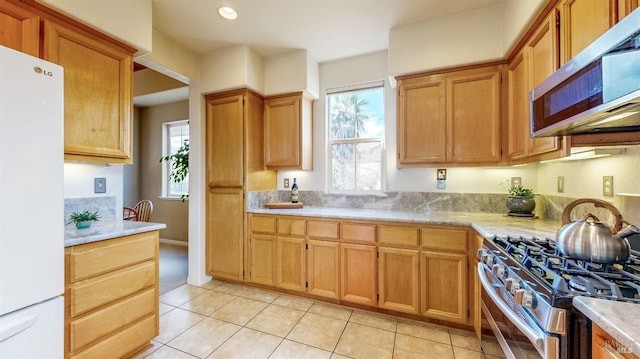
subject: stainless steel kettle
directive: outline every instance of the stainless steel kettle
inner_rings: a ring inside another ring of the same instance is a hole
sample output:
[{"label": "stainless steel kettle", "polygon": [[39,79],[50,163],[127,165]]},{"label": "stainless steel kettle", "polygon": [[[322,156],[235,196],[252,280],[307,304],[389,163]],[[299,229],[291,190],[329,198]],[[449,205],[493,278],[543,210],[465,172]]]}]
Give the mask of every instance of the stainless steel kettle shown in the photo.
[{"label": "stainless steel kettle", "polygon": [[[563,225],[556,235],[556,244],[559,250],[565,255],[576,259],[598,263],[617,263],[626,261],[630,254],[630,246],[626,237],[640,232],[636,226],[628,225],[621,230],[624,222],[620,213],[614,206],[604,201],[596,199],[579,199],[568,204],[564,209],[562,215]],[[598,218],[589,212],[583,218],[577,221],[571,222],[570,215],[572,209],[582,203],[591,203],[598,207],[605,208],[612,213],[616,221],[614,225],[610,227],[600,222]]]}]

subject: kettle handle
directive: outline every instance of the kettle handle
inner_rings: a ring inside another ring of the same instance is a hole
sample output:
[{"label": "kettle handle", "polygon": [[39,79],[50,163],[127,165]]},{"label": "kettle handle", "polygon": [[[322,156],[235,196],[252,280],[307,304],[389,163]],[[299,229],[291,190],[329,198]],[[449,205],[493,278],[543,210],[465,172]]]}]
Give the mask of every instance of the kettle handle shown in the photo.
[{"label": "kettle handle", "polygon": [[563,226],[571,222],[570,213],[578,204],[592,203],[595,207],[604,208],[611,212],[615,219],[615,224],[611,228],[611,232],[614,234],[618,232],[622,228],[623,224],[623,219],[621,214],[617,208],[608,202],[597,199],[588,198],[578,199],[571,202],[566,205],[562,213],[562,220]]}]

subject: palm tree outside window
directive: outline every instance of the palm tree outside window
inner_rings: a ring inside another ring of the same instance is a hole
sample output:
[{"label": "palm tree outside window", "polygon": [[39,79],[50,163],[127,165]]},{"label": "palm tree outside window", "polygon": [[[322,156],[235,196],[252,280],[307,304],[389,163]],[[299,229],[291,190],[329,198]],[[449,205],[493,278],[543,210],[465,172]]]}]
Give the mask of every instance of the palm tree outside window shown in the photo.
[{"label": "palm tree outside window", "polygon": [[385,184],[384,171],[384,81],[357,86],[346,88],[327,89],[328,138],[329,166],[329,192],[358,194],[383,193]]}]

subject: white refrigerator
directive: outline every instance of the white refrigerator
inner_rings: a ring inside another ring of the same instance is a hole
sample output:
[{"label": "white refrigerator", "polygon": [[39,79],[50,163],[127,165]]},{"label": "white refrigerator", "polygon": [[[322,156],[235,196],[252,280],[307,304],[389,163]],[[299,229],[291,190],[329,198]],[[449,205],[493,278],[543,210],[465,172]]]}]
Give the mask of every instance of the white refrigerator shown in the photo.
[{"label": "white refrigerator", "polygon": [[0,359],[25,358],[63,358],[64,322],[64,219],[63,68],[59,66],[5,47],[0,46]]}]

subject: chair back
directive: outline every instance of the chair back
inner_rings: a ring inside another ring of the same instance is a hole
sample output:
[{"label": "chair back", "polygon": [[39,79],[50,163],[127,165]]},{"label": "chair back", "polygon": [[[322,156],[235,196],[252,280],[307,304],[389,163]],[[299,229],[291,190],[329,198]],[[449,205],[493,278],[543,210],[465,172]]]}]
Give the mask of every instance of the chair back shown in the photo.
[{"label": "chair back", "polygon": [[136,221],[138,220],[138,215],[137,211],[133,208],[124,206],[123,209],[123,220],[127,220]]},{"label": "chair back", "polygon": [[134,210],[137,212],[138,216],[138,221],[145,222],[149,222],[153,209],[153,205],[151,201],[149,200],[142,200],[134,206]]}]

